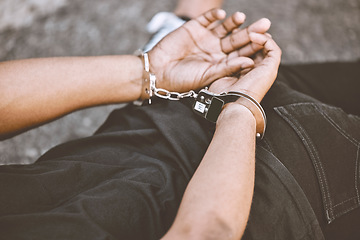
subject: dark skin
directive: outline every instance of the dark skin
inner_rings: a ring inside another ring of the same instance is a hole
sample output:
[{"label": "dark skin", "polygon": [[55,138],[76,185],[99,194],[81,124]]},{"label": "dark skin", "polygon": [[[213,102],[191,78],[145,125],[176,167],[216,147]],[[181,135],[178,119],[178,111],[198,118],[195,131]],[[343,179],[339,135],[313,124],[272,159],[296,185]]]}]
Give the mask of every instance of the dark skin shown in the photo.
[{"label": "dark skin", "polygon": [[[149,52],[150,64],[151,62],[150,71],[156,72],[158,87],[173,91],[184,92],[208,85],[215,80],[227,75],[231,75],[247,68],[251,68],[255,65],[253,61],[250,57],[263,47],[251,42],[249,36],[250,32],[265,33],[270,27],[270,22],[266,19],[261,19],[248,27],[238,31],[234,31],[244,23],[245,17],[244,13],[237,12],[227,19],[221,24],[217,25],[215,21],[222,20],[225,16],[225,12],[221,10],[211,10],[205,14],[185,24],[180,28],[167,36],[166,41],[161,41],[153,50]],[[174,45],[169,45],[167,41],[173,41],[178,43]],[[187,41],[178,41],[181,35]],[[166,84],[162,82],[166,78]],[[156,57],[157,61],[153,61]]]},{"label": "dark skin", "polygon": [[[82,57],[35,59],[20,60],[0,63],[0,95],[2,99],[0,103],[0,114],[3,118],[0,122],[0,138],[5,138],[42,124],[79,109],[98,105],[133,101],[140,97],[142,88],[142,76],[143,68],[141,59],[135,56],[122,56]],[[225,18],[225,11],[214,9],[189,22],[168,36],[149,52],[151,71],[157,75],[157,87],[173,91],[182,92],[203,87],[218,79],[254,66],[254,62],[249,56],[262,47],[251,42],[248,36],[250,32],[266,32],[270,26],[269,20],[261,20],[253,24],[245,30],[235,31],[245,20],[244,14],[235,13],[222,23],[217,25],[217,21]]]},{"label": "dark skin", "polygon": [[[253,193],[255,174],[255,119],[251,111],[239,103],[235,102],[227,104],[221,113],[217,122],[215,133],[208,149],[186,190],[174,223],[163,239],[241,239],[246,226],[250,210]],[[250,34],[251,41],[264,49],[256,56],[254,68],[241,72],[238,77],[225,77],[215,81],[209,88],[214,92],[222,92],[237,91],[246,92],[260,102],[275,80],[281,57],[281,50],[270,36],[266,34]]]},{"label": "dark skin", "polygon": [[[270,28],[270,21],[263,19],[242,30],[237,30],[246,18],[242,13],[236,13],[219,25],[215,21],[225,19],[224,10],[214,9],[189,22],[165,38],[149,52],[151,70],[158,78],[157,86],[169,90],[181,92],[199,88],[211,84],[210,90],[214,92],[242,91],[246,92],[259,101],[263,98],[275,79],[280,61],[281,51],[272,38],[264,33]],[[109,103],[134,101],[141,96],[144,66],[140,58],[135,56],[104,56],[98,57],[31,59],[0,63],[0,137],[7,136],[38,125],[79,109]],[[226,104],[219,117],[213,139],[202,161],[191,180],[186,190],[174,223],[163,239],[240,239],[244,231],[250,210],[254,184],[256,121],[251,111],[238,102]],[[261,54],[255,60],[249,57],[262,50]]]}]

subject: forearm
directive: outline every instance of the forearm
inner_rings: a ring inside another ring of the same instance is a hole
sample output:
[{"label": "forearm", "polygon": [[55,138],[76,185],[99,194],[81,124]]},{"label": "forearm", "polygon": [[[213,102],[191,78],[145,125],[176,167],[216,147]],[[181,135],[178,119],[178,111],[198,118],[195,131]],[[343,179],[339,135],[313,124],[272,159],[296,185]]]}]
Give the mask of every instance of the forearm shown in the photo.
[{"label": "forearm", "polygon": [[0,136],[31,127],[53,119],[78,109],[98,105],[112,103],[125,102],[135,100],[140,96],[143,67],[140,58],[133,56],[103,56],[101,57],[78,57],[35,59],[20,60],[0,63]]},{"label": "forearm", "polygon": [[187,188],[185,193],[175,221],[172,227],[164,239],[209,239],[240,239],[245,228],[250,210],[253,192],[254,180],[255,150],[255,121],[250,111],[244,107],[236,104],[237,105],[228,106],[219,118],[216,131],[212,141],[202,161]]}]

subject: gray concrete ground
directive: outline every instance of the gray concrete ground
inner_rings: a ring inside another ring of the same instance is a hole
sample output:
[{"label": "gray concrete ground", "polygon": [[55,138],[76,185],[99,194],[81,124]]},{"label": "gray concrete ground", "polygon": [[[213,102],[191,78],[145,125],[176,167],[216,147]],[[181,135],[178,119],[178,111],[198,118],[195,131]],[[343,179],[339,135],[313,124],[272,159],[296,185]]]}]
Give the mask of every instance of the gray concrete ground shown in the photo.
[{"label": "gray concrete ground", "polygon": [[[95,0],[0,0],[0,61],[25,58],[59,56],[78,56],[116,54],[129,54],[146,42],[149,36],[145,31],[145,25],[154,14],[159,11],[171,11],[176,4],[176,0],[105,0],[101,1]],[[247,23],[262,17],[268,17],[272,22],[271,34],[276,39],[283,51],[283,63],[294,63],[332,61],[348,61],[360,59],[360,0],[225,0],[224,8],[230,13],[239,10],[247,13]],[[104,120],[106,116],[115,106],[107,106],[79,111],[39,128],[32,130],[13,138],[0,142],[0,164],[17,163],[31,163],[41,154],[51,147],[61,142],[76,138],[90,135]]]}]

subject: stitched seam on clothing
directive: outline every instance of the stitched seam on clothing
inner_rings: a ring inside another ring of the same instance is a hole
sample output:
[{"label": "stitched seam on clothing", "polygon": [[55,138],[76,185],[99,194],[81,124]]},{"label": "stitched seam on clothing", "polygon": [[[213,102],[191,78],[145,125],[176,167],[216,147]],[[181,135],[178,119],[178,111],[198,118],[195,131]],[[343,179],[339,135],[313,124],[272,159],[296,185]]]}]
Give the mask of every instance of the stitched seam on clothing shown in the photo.
[{"label": "stitched seam on clothing", "polygon": [[360,204],[357,204],[345,210],[335,214],[333,215],[336,217],[342,216],[342,215],[351,211],[354,209],[358,208],[360,205]]},{"label": "stitched seam on clothing", "polygon": [[[301,126],[297,120],[283,107],[279,107],[275,109],[284,119],[286,121],[291,125],[302,141],[308,151],[310,155],[311,159],[313,159],[314,166],[318,176],[320,183],[320,187],[322,194],[325,206],[326,214],[329,223],[335,219],[333,212],[331,199],[330,199],[328,183],[327,183],[324,170],[322,165],[319,159],[318,153],[315,148],[305,130]],[[289,117],[293,117],[290,121]]]},{"label": "stitched seam on clothing", "polygon": [[353,201],[355,198],[357,201],[358,197],[356,196],[355,196],[351,198],[341,202],[333,206],[335,208],[338,206],[350,201]]},{"label": "stitched seam on clothing", "polygon": [[331,117],[318,106],[314,104],[312,104],[321,114],[336,130],[352,143],[355,145],[359,145],[359,143],[356,139],[351,136],[342,128],[336,123],[334,121]]},{"label": "stitched seam on clothing", "polygon": [[[357,146],[357,154],[355,162],[355,179],[354,183],[356,192],[356,197],[347,200],[332,207],[336,208],[335,207],[352,200],[355,198],[357,199],[357,206],[358,206],[360,202],[360,198],[358,186],[358,175],[359,155],[360,143],[354,138],[350,135],[340,126],[324,111],[318,106],[320,105],[312,104],[321,114],[338,132],[353,144]],[[336,107],[332,107],[326,105],[326,107],[330,108],[337,109]],[[346,210],[341,213],[349,212]],[[336,214],[337,217],[340,214]]]},{"label": "stitched seam on clothing", "polygon": [[355,173],[355,187],[357,195],[358,203],[360,203],[360,199],[358,186],[359,172],[359,156],[360,148],[360,144],[358,144],[357,156],[356,158]]}]

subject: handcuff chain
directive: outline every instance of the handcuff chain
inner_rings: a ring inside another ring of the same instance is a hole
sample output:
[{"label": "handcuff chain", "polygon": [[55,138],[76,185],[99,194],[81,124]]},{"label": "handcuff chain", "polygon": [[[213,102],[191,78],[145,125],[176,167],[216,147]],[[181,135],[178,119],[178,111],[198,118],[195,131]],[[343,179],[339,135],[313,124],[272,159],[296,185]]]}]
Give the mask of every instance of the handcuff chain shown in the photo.
[{"label": "handcuff chain", "polygon": [[197,96],[198,95],[194,92],[196,91],[191,90],[188,92],[183,93],[173,92],[166,90],[167,89],[158,88],[154,87],[156,88],[153,88],[153,94],[158,97],[164,99],[177,101],[178,100],[189,97],[196,98]]}]

